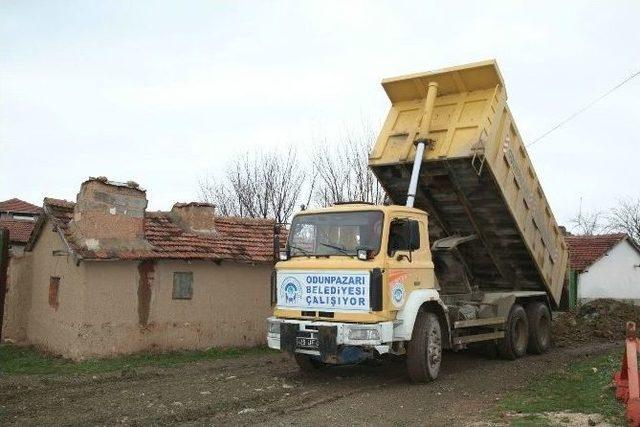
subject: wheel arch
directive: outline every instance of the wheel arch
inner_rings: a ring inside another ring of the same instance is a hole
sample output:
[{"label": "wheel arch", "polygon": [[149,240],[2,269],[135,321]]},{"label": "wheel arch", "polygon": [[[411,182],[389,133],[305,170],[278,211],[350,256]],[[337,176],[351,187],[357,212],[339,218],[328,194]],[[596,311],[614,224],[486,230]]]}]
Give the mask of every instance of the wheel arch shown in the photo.
[{"label": "wheel arch", "polygon": [[443,348],[450,349],[451,347],[451,335],[449,319],[447,313],[443,307],[440,302],[434,301],[425,301],[420,307],[420,312],[431,312],[437,315],[440,325],[442,332]]},{"label": "wheel arch", "polygon": [[415,322],[420,310],[431,310],[438,316],[443,334],[443,348],[450,348],[451,343],[450,332],[450,325],[447,308],[440,298],[437,290],[433,289],[420,289],[415,290],[410,293],[404,306],[398,312],[396,319],[398,321],[394,327],[394,333],[393,337],[394,341],[407,341],[411,340],[412,335]]}]

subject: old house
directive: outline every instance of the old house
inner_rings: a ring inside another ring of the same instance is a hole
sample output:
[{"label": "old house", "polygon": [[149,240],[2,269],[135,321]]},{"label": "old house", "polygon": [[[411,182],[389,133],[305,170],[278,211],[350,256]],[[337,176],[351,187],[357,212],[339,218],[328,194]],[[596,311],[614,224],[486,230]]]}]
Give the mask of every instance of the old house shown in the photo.
[{"label": "old house", "polygon": [[574,236],[566,236],[569,251],[570,267],[569,293],[570,307],[578,303],[600,298],[609,298],[640,303],[640,248],[626,233],[613,234]]},{"label": "old house", "polygon": [[50,198],[44,199],[44,214],[26,248],[25,256],[13,268],[7,305],[12,311],[8,317],[8,335],[14,341],[33,344],[53,352],[77,359],[92,356],[102,356],[146,350],[200,349],[216,346],[250,346],[263,344],[265,339],[265,319],[270,313],[270,277],[273,260],[274,221],[216,216],[213,205],[198,203],[176,203],[169,212],[147,212],[146,192],[133,183],[122,184],[93,178],[82,183],[76,203]]},{"label": "old house", "polygon": [[0,228],[8,229],[9,235],[9,249],[12,254],[21,253],[28,241],[34,229],[37,220],[42,212],[41,208],[25,201],[15,198],[0,202]]}]

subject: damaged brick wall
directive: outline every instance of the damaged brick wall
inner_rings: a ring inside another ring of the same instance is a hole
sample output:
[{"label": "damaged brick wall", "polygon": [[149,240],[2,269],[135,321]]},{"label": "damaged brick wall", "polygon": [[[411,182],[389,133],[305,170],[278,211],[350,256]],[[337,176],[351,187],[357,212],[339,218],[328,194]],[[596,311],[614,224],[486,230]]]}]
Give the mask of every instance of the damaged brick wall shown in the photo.
[{"label": "damaged brick wall", "polygon": [[170,213],[171,218],[186,231],[191,232],[210,234],[215,233],[215,208],[213,204],[193,202],[191,203],[175,203]]},{"label": "damaged brick wall", "polygon": [[138,317],[139,325],[145,327],[148,325],[153,282],[155,273],[155,268],[156,262],[152,260],[143,260],[138,265],[139,280],[138,285]]},{"label": "damaged brick wall", "polygon": [[112,183],[102,178],[86,180],[81,187],[74,210],[74,222],[85,238],[90,239],[144,239],[144,215],[147,204],[146,194],[134,183],[127,185]]}]

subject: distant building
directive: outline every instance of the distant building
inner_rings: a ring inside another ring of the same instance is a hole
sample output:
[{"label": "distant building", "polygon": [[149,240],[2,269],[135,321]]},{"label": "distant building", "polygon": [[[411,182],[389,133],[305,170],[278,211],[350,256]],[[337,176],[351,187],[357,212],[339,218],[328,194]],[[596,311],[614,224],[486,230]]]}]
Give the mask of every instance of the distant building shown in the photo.
[{"label": "distant building", "polygon": [[21,253],[28,241],[38,218],[42,213],[42,208],[16,198],[11,199],[0,202],[0,228],[6,228],[9,232],[10,248],[10,253]]},{"label": "distant building", "polygon": [[571,271],[569,285],[569,294],[570,306],[575,306],[575,302],[585,302],[600,298],[608,298],[640,303],[640,248],[626,233],[585,236],[566,236],[568,246]]},{"label": "distant building", "polygon": [[92,178],[82,184],[75,203],[51,198],[44,200],[44,212],[21,258],[12,259],[4,336],[21,343],[35,345],[52,352],[76,359],[95,356],[105,356],[145,350],[205,349],[214,346],[251,346],[265,344],[265,320],[270,311],[270,279],[273,263],[274,221],[217,216],[213,205],[198,203],[176,203],[170,212],[147,212],[146,192],[133,183],[123,184]]}]

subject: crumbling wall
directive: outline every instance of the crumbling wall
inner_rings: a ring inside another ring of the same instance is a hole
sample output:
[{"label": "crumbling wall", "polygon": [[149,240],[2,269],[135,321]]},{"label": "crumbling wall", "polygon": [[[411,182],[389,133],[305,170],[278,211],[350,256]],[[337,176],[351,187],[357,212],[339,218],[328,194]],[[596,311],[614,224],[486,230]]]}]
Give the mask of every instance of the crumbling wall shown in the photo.
[{"label": "crumbling wall", "polygon": [[[146,350],[164,351],[186,349],[205,349],[211,347],[245,347],[265,344],[266,337],[266,319],[270,314],[269,284],[271,271],[271,265],[251,265],[227,262],[218,265],[210,261],[186,261],[158,260],[154,262],[146,261],[84,262],[87,274],[87,291],[84,297],[85,313],[78,336],[82,357],[107,356]],[[193,294],[191,299],[173,299],[173,272],[193,272]]]},{"label": "crumbling wall", "polygon": [[87,274],[87,283],[83,303],[85,309],[78,337],[79,345],[82,350],[82,357],[105,356],[134,352],[143,349],[140,340],[141,321],[145,315],[140,316],[140,297],[147,298],[151,305],[153,298],[153,284],[149,281],[147,290],[140,295],[140,263],[136,261],[110,261],[106,262],[84,261]]},{"label": "crumbling wall", "polygon": [[[149,324],[154,326],[146,338],[151,345],[165,349],[223,347],[242,347],[262,345],[266,342],[266,318],[271,314],[270,297],[270,278],[272,266],[266,264],[252,265],[223,261],[219,266],[212,262],[199,262],[167,261],[157,263],[155,297]],[[193,297],[188,300],[177,300],[172,298],[173,284],[173,272],[193,271]]]},{"label": "crumbling wall", "polygon": [[28,315],[31,303],[31,292],[32,280],[31,276],[32,268],[32,253],[20,251],[20,253],[11,255],[9,262],[7,274],[7,287],[5,303],[4,316],[2,324],[2,337],[4,341],[9,341],[18,344],[23,344],[27,343],[27,329]]},{"label": "crumbling wall", "polygon": [[131,186],[111,184],[105,179],[90,179],[82,184],[74,210],[73,225],[77,227],[82,235],[87,239],[104,240],[123,240],[144,239],[144,214],[147,204],[146,193],[135,186]]},{"label": "crumbling wall", "polygon": [[[51,352],[74,358],[81,358],[81,353],[78,343],[78,335],[84,313],[82,301],[84,293],[85,283],[84,264],[77,264],[73,255],[69,253],[66,245],[48,221],[42,229],[41,234],[31,253],[31,291],[26,332],[28,342]],[[51,285],[57,281],[58,285]]]}]

